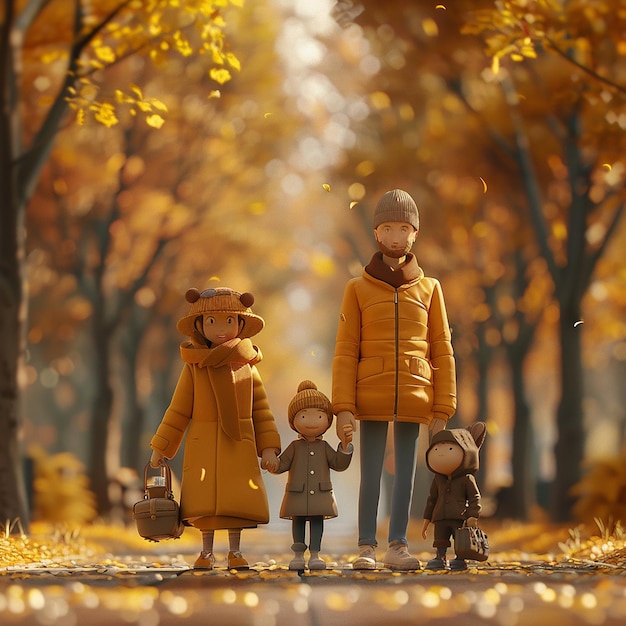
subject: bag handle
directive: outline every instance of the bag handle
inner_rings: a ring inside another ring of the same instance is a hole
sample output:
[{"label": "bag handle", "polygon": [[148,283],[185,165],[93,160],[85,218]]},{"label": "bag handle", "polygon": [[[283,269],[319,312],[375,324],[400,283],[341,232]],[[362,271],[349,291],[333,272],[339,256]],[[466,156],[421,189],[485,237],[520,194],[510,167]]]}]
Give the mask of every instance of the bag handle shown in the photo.
[{"label": "bag handle", "polygon": [[[160,476],[165,477],[166,485],[166,490],[172,498],[171,477],[171,469],[166,459],[163,457],[159,460],[158,464],[160,468]],[[148,472],[151,467],[151,465],[149,461],[144,468],[144,491],[147,495],[148,489]]]},{"label": "bag handle", "polygon": [[478,517],[477,519],[477,525],[475,526],[468,526],[467,521],[468,520],[464,519],[461,528],[474,528],[479,529],[478,522]]}]

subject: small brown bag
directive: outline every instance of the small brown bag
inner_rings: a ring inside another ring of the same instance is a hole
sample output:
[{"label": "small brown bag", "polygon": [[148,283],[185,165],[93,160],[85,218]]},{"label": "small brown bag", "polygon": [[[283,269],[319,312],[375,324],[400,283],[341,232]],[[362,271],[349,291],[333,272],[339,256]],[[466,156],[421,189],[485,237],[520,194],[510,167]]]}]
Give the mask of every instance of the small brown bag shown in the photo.
[{"label": "small brown bag", "polygon": [[160,479],[156,481],[160,484],[148,486],[148,471],[151,463],[146,464],[144,471],[144,488],[145,492],[144,499],[134,504],[133,509],[133,518],[136,523],[139,535],[147,540],[156,542],[166,539],[177,539],[183,534],[184,526],[180,519],[179,505],[175,500],[171,488],[171,470],[167,461],[163,458],[160,462]]},{"label": "small brown bag", "polygon": [[466,559],[480,561],[484,561],[488,559],[489,553],[489,547],[487,534],[479,528],[466,526],[464,522],[464,525],[455,531],[454,548],[456,556],[461,559]]}]

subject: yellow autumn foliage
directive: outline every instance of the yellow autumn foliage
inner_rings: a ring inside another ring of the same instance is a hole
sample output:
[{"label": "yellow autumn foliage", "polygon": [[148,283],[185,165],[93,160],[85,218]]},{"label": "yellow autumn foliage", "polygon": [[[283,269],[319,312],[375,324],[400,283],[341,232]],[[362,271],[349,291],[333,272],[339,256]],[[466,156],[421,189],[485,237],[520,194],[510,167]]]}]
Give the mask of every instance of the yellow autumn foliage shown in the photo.
[{"label": "yellow autumn foliage", "polygon": [[[620,45],[603,45],[614,37],[617,42],[622,41],[623,13],[616,12],[614,4],[608,0],[594,0],[590,2],[573,2],[565,3],[554,0],[539,0],[532,2],[525,0],[501,0],[489,8],[471,10],[462,30],[466,34],[479,34],[485,38],[486,54],[492,58],[492,72],[498,74],[503,59],[508,58],[516,62],[537,58],[539,53],[556,54],[595,81],[601,90],[607,87],[624,92],[624,87],[607,72],[608,59],[623,55]],[[595,51],[594,55],[590,54],[591,49]],[[602,52],[597,54],[601,46]]]},{"label": "yellow autumn foliage", "polygon": [[618,456],[595,460],[587,464],[587,471],[583,477],[571,490],[572,495],[576,497],[576,503],[572,511],[578,520],[590,525],[599,520],[606,525],[612,525],[619,522],[626,525],[626,445]]},{"label": "yellow autumn foliage", "polygon": [[65,452],[50,455],[40,448],[31,450],[31,455],[34,461],[33,497],[34,505],[33,518],[38,521],[44,521],[54,524],[76,526],[92,521],[96,517],[95,496],[89,488],[89,484],[84,464],[71,453]]},{"label": "yellow autumn foliage", "polygon": [[[123,2],[112,13],[109,0],[95,0],[84,7],[86,30],[80,44],[69,51],[61,32],[57,41],[46,41],[38,52],[39,62],[50,66],[60,58],[68,58],[68,73],[73,79],[66,89],[66,101],[77,113],[77,121],[82,125],[88,116],[106,127],[117,125],[122,105],[126,106],[132,116],[143,112],[147,125],[159,129],[165,121],[163,117],[153,114],[153,109],[167,110],[160,100],[146,98],[133,85],[117,88],[114,100],[101,90],[102,71],[115,66],[132,56],[143,56],[156,67],[162,67],[175,59],[176,55],[185,58],[196,56],[207,60],[207,70],[212,79],[221,85],[230,80],[231,76],[227,70],[215,68],[227,63],[235,70],[240,70],[240,62],[232,51],[225,52],[225,11],[229,6],[241,8],[242,0],[201,0],[182,3],[178,0],[153,0],[149,2]],[[71,4],[55,3],[48,19],[60,24],[71,22]]]}]

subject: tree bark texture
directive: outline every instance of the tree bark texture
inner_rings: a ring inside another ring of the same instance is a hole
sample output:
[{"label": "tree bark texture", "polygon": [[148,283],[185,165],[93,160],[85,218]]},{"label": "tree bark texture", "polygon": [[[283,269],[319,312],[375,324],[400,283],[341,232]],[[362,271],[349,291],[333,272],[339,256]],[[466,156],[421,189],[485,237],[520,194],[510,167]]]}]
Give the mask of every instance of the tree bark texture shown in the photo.
[{"label": "tree bark texture", "polygon": [[532,507],[535,503],[536,476],[534,454],[534,437],[530,411],[525,395],[525,380],[523,370],[523,357],[519,355],[510,358],[514,407],[514,422],[512,438],[512,486],[513,496],[511,513],[514,519],[527,520]]},{"label": "tree bark texture", "polygon": [[4,20],[0,27],[0,191],[3,195],[0,211],[0,453],[0,526],[19,518],[24,528],[29,527],[19,440],[20,422],[18,381],[18,370],[23,354],[23,341],[22,311],[23,289],[21,264],[24,254],[23,225],[24,219],[24,205],[19,196],[17,186],[17,167],[14,161],[15,142],[18,135],[16,124],[17,79],[14,62],[14,49],[11,40],[11,30],[13,19],[13,2],[8,2],[5,11]]},{"label": "tree bark texture", "polygon": [[557,411],[557,427],[558,437],[555,447],[556,472],[551,494],[551,516],[555,522],[570,521],[574,499],[570,493],[571,488],[579,481],[582,475],[582,461],[584,454],[583,373],[581,354],[581,325],[573,326],[579,318],[579,311],[562,307],[559,326],[561,350],[560,358],[562,378],[561,389],[562,393]]}]

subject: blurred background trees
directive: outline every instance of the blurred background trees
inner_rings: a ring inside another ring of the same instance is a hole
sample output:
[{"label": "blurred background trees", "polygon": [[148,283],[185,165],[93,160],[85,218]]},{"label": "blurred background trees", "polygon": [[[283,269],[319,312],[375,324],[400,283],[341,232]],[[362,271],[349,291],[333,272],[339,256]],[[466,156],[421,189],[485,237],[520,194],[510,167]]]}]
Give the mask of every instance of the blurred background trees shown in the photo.
[{"label": "blurred background trees", "polygon": [[[454,426],[485,418],[490,433],[483,457],[482,489],[495,497],[501,515],[529,519],[543,506],[559,521],[573,516],[571,487],[583,477],[584,461],[619,452],[625,428],[623,375],[626,365],[624,222],[625,54],[622,36],[625,12],[607,12],[608,3],[455,2],[453,6],[413,2],[264,0],[214,13],[204,18],[217,37],[201,55],[202,38],[191,29],[169,31],[149,53],[116,52],[106,73],[94,61],[107,65],[105,15],[115,16],[127,3],[102,1],[101,30],[89,30],[98,49],[83,83],[75,77],[66,84],[60,52],[73,40],[70,18],[34,21],[36,37],[24,49],[20,100],[26,141],[49,119],[52,94],[79,111],[78,120],[59,114],[46,135],[45,149],[16,213],[2,206],[3,269],[17,256],[4,240],[9,226],[24,237],[24,267],[13,268],[11,302],[17,303],[17,278],[23,270],[28,284],[27,358],[20,370],[24,450],[35,443],[53,453],[71,452],[85,463],[99,514],[106,516],[113,506],[111,485],[124,467],[141,470],[149,455],[148,442],[169,401],[180,367],[176,321],[185,311],[185,289],[220,284],[255,293],[255,309],[268,324],[257,340],[264,354],[262,373],[278,423],[288,439],[285,410],[301,378],[312,378],[328,392],[339,302],[346,282],[374,252],[370,215],[380,194],[393,187],[406,188],[421,206],[422,229],[414,250],[426,272],[441,279],[452,325],[459,380],[459,408]],[[3,190],[23,161],[3,143]],[[29,5],[17,2],[4,16],[3,34]],[[19,349],[2,344],[7,373]],[[0,517],[20,516],[0,498]],[[2,322],[3,337],[19,337],[16,327]],[[162,2],[165,15],[194,24]],[[17,411],[1,418],[17,432]],[[4,403],[13,379],[3,377]],[[218,68],[234,75],[225,84]],[[24,210],[25,232],[16,227]]]},{"label": "blurred background trees", "polygon": [[[531,348],[543,350],[548,375],[555,374],[556,418],[535,428],[546,444],[554,445],[550,472],[554,478],[549,502],[553,519],[569,519],[572,505],[571,487],[580,480],[588,429],[585,424],[582,338],[584,297],[599,293],[595,273],[621,225],[623,234],[624,172],[622,159],[624,136],[624,51],[619,32],[624,24],[624,14],[614,21],[610,3],[535,3],[515,2],[443,4],[419,7],[413,3],[360,3],[360,14],[351,2],[338,2],[336,10],[343,25],[362,24],[380,62],[370,96],[378,111],[369,118],[369,133],[360,134],[362,151],[374,155],[368,176],[371,180],[377,169],[385,179],[398,161],[414,164],[426,208],[437,205],[456,251],[474,271],[462,285],[453,278],[444,280],[455,330],[469,331],[469,336],[457,337],[457,356],[473,355],[479,415],[490,415],[484,385],[489,379],[490,362],[506,359],[513,393],[512,457],[513,514],[527,516],[532,501],[537,463],[530,422],[528,361]],[[548,348],[532,340],[545,324],[555,325],[556,343]],[[348,165],[354,173],[363,156],[359,151]],[[548,409],[545,398],[534,401],[537,413]],[[595,427],[608,424],[603,416],[597,416]],[[342,11],[358,15],[341,20]],[[461,404],[460,417],[469,417]],[[458,323],[464,313],[470,320]]]}]

